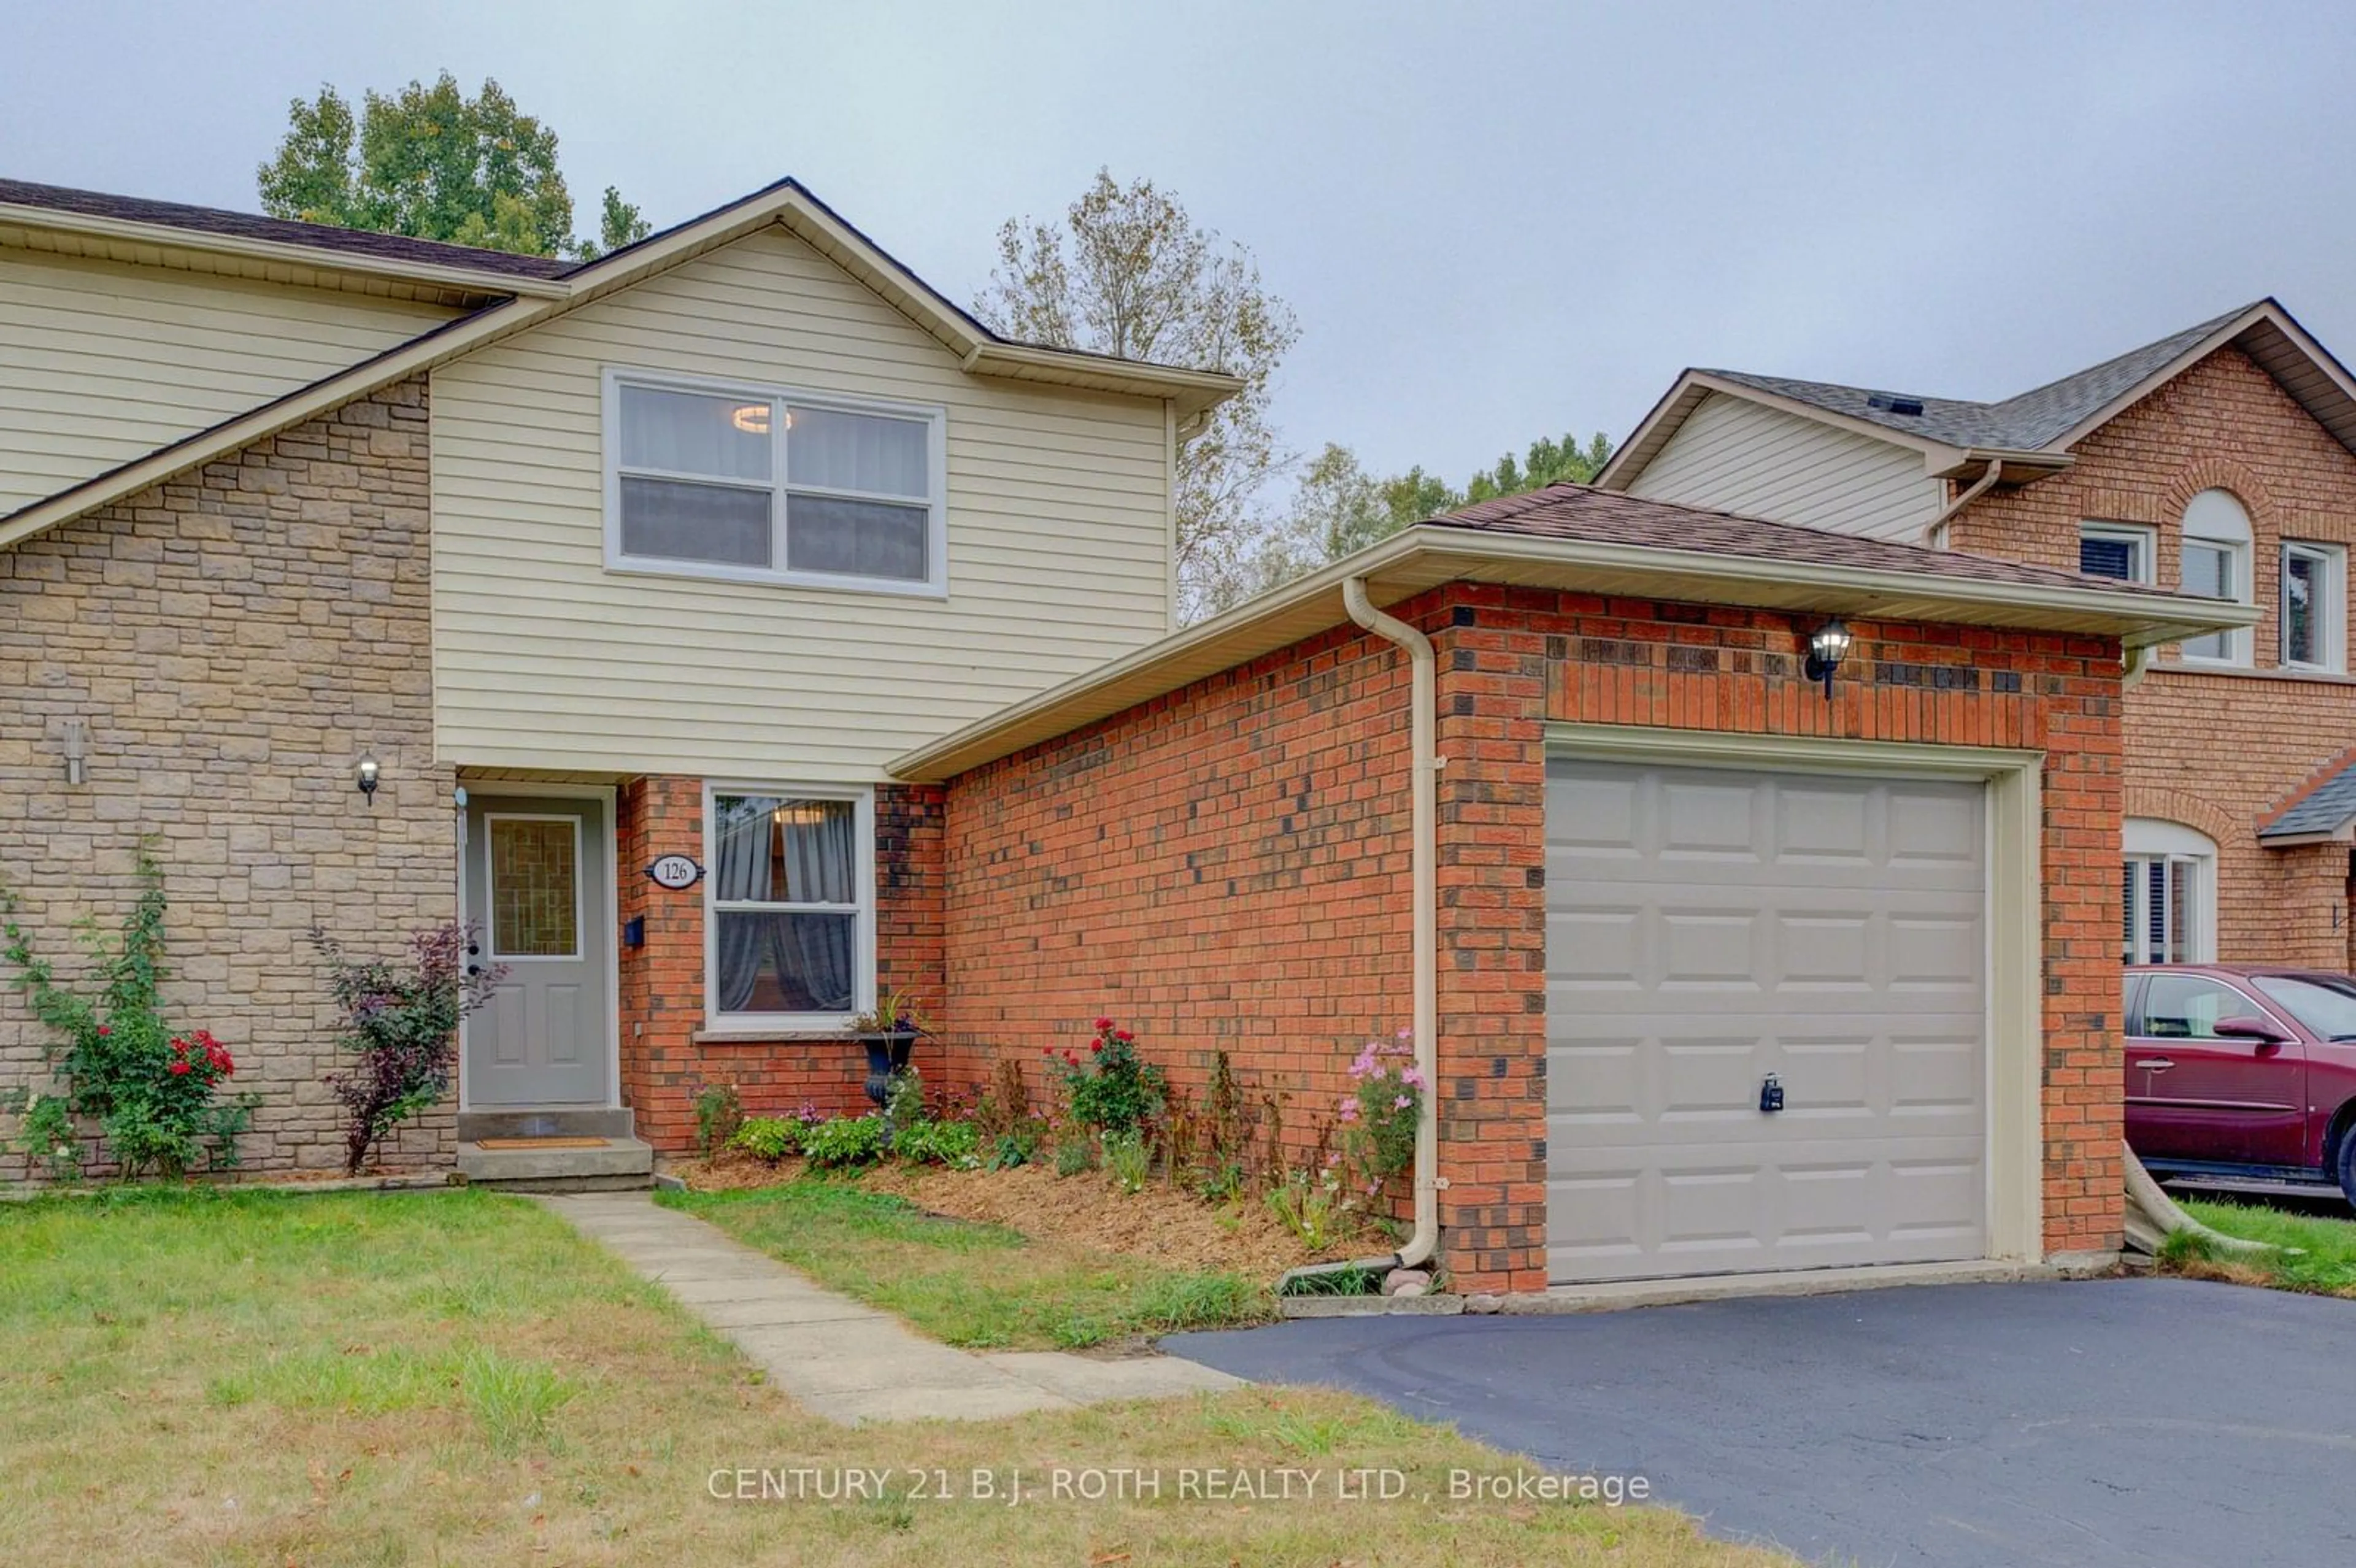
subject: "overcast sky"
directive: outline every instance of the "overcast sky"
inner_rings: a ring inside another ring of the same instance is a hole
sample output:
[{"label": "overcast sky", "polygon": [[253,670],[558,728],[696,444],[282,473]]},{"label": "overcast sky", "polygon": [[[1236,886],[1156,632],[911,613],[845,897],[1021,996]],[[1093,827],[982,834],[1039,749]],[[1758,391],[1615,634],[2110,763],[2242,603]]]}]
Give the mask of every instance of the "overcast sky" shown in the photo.
[{"label": "overcast sky", "polygon": [[1683,365],[1717,365],[1964,397],[2001,397],[2272,292],[2341,355],[2356,358],[2356,5],[1568,5],[1020,4],[154,4],[15,0],[0,49],[0,175],[247,209],[292,98],[332,81],[351,96],[452,69],[471,90],[487,73],[556,129],[584,229],[610,182],[662,227],[791,173],[961,304],[987,280],[995,226],[1011,214],[1056,214],[1101,164],[1174,188],[1198,220],[1248,246],[1303,329],[1280,384],[1277,419],[1296,448],[1343,441],[1380,471],[1420,462],[1453,479],[1544,432],[1628,432]]}]

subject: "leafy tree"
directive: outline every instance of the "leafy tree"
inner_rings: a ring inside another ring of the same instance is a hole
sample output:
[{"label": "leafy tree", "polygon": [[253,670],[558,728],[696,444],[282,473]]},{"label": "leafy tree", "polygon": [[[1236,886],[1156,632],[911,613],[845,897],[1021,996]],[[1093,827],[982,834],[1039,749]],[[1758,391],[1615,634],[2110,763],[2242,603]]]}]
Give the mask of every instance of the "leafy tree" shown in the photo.
[{"label": "leafy tree", "polygon": [[274,157],[256,169],[263,210],[275,217],[444,241],[519,254],[588,258],[645,237],[649,225],[611,186],[604,193],[597,241],[573,239],[573,205],[557,162],[557,134],[535,118],[523,113],[493,79],[471,100],[446,70],[429,87],[414,80],[392,95],[366,91],[359,117],[333,86],[323,86],[315,101],[290,102],[289,125]]},{"label": "leafy tree", "polygon": [[1176,197],[1141,178],[1123,187],[1102,168],[1058,224],[1023,218],[1001,225],[991,284],[976,300],[975,312],[994,332],[1019,341],[1228,372],[1246,381],[1243,391],[1217,408],[1181,447],[1175,478],[1181,613],[1190,621],[1232,596],[1268,523],[1256,503],[1263,485],[1290,461],[1269,422],[1270,378],[1299,333],[1290,307],[1265,288],[1251,252],[1194,224]]}]

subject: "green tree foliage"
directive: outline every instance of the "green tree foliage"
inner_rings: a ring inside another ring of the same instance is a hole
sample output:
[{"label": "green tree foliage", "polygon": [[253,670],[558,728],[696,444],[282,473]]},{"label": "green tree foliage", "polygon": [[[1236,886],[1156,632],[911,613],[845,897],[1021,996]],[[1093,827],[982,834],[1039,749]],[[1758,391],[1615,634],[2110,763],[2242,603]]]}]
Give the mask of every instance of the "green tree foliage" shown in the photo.
[{"label": "green tree foliage", "polygon": [[1216,409],[1181,447],[1175,482],[1182,614],[1189,620],[1233,597],[1237,574],[1248,567],[1267,522],[1257,503],[1264,485],[1290,463],[1269,421],[1270,378],[1299,334],[1290,307],[1264,287],[1251,252],[1194,223],[1176,196],[1141,178],[1123,187],[1104,168],[1058,222],[1011,219],[1001,228],[991,284],[975,302],[976,314],[991,329],[1013,340],[1232,373],[1247,382],[1243,391]]},{"label": "green tree foliage", "polygon": [[573,204],[558,165],[556,133],[519,109],[492,79],[470,100],[446,70],[430,87],[414,80],[393,95],[365,91],[359,117],[333,86],[323,86],[315,101],[290,102],[289,125],[273,158],[256,170],[263,210],[275,217],[444,241],[519,254],[587,259],[645,237],[650,227],[614,187],[605,190],[596,240],[573,240]]}]

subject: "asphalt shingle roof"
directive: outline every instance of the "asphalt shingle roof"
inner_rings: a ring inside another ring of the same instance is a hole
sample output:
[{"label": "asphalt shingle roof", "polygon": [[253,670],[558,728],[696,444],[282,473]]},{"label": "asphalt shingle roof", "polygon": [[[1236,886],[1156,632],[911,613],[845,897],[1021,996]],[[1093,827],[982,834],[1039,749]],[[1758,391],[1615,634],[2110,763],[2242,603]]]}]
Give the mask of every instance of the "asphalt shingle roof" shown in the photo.
[{"label": "asphalt shingle roof", "polygon": [[1487,501],[1428,520],[1427,526],[1594,542],[2020,585],[2173,597],[2162,590],[2011,560],[1850,535],[1634,496],[1580,485],[1560,484],[1529,493]]},{"label": "asphalt shingle roof", "polygon": [[2260,840],[2310,834],[2336,832],[2356,816],[2356,753],[2351,753],[2336,772],[2260,827],[2257,836]]},{"label": "asphalt shingle roof", "polygon": [[228,210],[0,178],[0,203],[296,246],[359,258],[461,268],[482,272],[538,279],[559,279],[582,264],[566,259],[519,255],[402,236],[287,220]]},{"label": "asphalt shingle roof", "polygon": [[[2014,397],[1996,402],[1979,402],[1719,369],[1701,373],[1875,424],[1957,446],[2032,451],[2047,446],[2252,307],[2245,306]],[[1902,414],[1875,402],[1919,401],[1921,414]]]}]

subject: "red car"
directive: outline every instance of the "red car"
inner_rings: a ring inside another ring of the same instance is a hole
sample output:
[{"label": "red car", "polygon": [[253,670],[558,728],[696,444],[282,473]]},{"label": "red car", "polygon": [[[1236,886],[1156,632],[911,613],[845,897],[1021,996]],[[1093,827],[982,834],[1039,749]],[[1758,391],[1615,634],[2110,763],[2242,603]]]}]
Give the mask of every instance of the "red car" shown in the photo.
[{"label": "red car", "polygon": [[2128,1144],[2155,1173],[2332,1184],[2356,1205],[2356,976],[2332,972],[2257,965],[2130,966],[2126,976],[2126,1122]]}]

